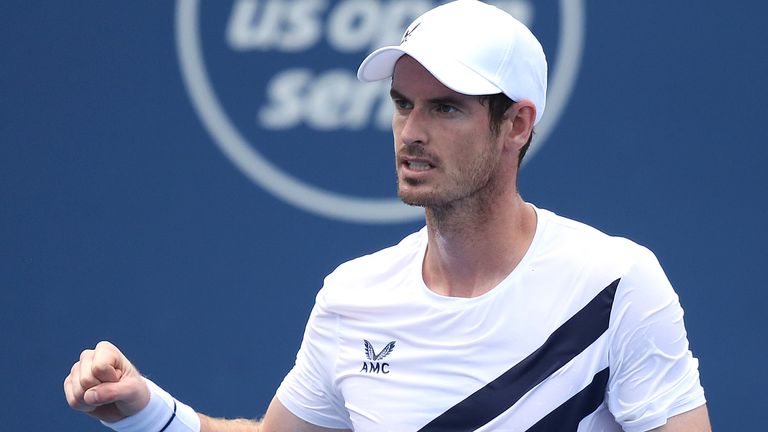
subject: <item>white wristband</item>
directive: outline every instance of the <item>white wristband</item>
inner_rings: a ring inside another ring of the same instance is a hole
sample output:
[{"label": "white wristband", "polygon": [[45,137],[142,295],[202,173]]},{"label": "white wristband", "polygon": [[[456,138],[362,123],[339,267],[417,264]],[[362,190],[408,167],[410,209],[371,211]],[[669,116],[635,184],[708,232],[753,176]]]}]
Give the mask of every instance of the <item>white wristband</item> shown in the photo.
[{"label": "white wristband", "polygon": [[116,422],[110,423],[102,421],[104,425],[118,432],[200,432],[200,419],[196,412],[190,407],[176,400],[168,393],[148,379],[144,378],[150,392],[150,399],[148,405],[137,413]]}]

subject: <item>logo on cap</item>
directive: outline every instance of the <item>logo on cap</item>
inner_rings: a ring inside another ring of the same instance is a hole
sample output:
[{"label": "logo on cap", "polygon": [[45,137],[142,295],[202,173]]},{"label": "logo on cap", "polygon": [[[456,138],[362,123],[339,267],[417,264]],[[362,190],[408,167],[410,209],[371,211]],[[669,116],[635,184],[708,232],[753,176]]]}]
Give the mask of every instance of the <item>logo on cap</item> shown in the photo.
[{"label": "logo on cap", "polygon": [[401,40],[401,44],[407,41],[408,39],[415,30],[419,27],[421,23],[419,22],[420,23],[416,23],[413,27],[406,31],[402,39]]}]

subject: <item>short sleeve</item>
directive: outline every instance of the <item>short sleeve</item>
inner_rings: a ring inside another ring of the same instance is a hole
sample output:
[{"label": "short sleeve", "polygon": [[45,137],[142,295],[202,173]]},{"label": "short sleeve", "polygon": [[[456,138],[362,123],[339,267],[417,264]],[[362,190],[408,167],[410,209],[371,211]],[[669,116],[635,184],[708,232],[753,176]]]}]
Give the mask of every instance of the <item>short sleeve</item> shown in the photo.
[{"label": "short sleeve", "polygon": [[606,396],[608,407],[620,425],[628,432],[646,431],[663,425],[671,417],[705,404],[704,390],[700,384],[697,359],[691,354],[683,319],[683,311],[678,298],[655,256],[646,248],[639,248],[637,259],[619,284],[611,317],[611,345],[609,351],[610,377]]},{"label": "short sleeve", "polygon": [[334,389],[332,375],[338,349],[337,324],[337,316],[327,311],[324,301],[324,291],[321,290],[308,320],[299,352],[294,366],[284,379],[277,391],[276,396],[285,407],[295,415],[312,424],[322,427],[340,429],[351,429],[351,424],[342,399]]}]

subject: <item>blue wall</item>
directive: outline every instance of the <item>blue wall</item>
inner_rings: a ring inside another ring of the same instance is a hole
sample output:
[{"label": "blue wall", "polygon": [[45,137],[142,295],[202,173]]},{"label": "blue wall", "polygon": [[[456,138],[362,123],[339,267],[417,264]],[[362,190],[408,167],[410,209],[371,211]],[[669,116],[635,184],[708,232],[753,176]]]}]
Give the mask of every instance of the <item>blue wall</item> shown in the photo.
[{"label": "blue wall", "polygon": [[[238,7],[231,2],[34,2],[6,0],[0,6],[0,305],[0,369],[4,383],[0,397],[0,430],[98,430],[95,421],[68,410],[60,384],[81,350],[105,338],[121,346],[144,373],[199,410],[219,416],[260,416],[294,357],[307,315],[324,275],[346,259],[390,245],[422,224],[395,208],[397,222],[370,222],[370,198],[391,209],[394,188],[390,135],[380,127],[379,98],[346,82],[361,59],[378,39],[399,33],[398,7],[423,3],[387,1],[365,3],[378,8],[375,28],[366,26],[366,8],[344,33],[344,12],[355,12],[347,2],[283,2],[304,18],[298,28],[288,20],[267,32],[263,0],[248,21],[248,0]],[[766,422],[765,325],[766,292],[761,273],[766,264],[766,198],[768,62],[765,3],[525,1],[506,1],[540,36],[558,76],[561,115],[548,119],[520,178],[521,191],[528,201],[646,245],[656,252],[681,297],[693,350],[699,358],[715,430],[752,430]],[[219,102],[219,112],[246,145],[245,157],[225,154],[227,143],[210,124],[210,99],[193,99],[202,81]],[[319,204],[308,204],[304,189],[297,195],[248,174],[254,155],[304,188],[321,191]],[[195,39],[206,76],[204,81],[185,65],[182,53]],[[335,193],[364,206],[360,213],[323,201]],[[272,100],[280,91],[278,80],[294,78],[300,87]]]}]

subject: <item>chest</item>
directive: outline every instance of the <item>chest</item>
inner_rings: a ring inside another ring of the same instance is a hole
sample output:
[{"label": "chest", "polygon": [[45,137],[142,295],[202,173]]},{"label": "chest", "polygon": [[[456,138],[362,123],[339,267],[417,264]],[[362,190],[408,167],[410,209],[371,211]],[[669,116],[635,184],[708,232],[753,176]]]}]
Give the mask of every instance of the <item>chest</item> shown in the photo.
[{"label": "chest", "polygon": [[[501,376],[513,369],[539,349],[563,322],[558,309],[550,307],[546,316],[541,308],[526,309],[490,302],[482,305],[453,309],[414,309],[413,303],[389,310],[379,310],[370,314],[375,320],[353,315],[339,317],[339,352],[333,368],[334,385],[343,400],[356,431],[417,430],[472,395],[485,389]],[[554,403],[581,386],[592,370],[607,362],[602,341],[592,348],[592,353],[558,371],[533,393],[526,394],[526,403],[511,404],[508,414],[494,418],[492,430],[526,430],[525,423],[547,411]]]}]

